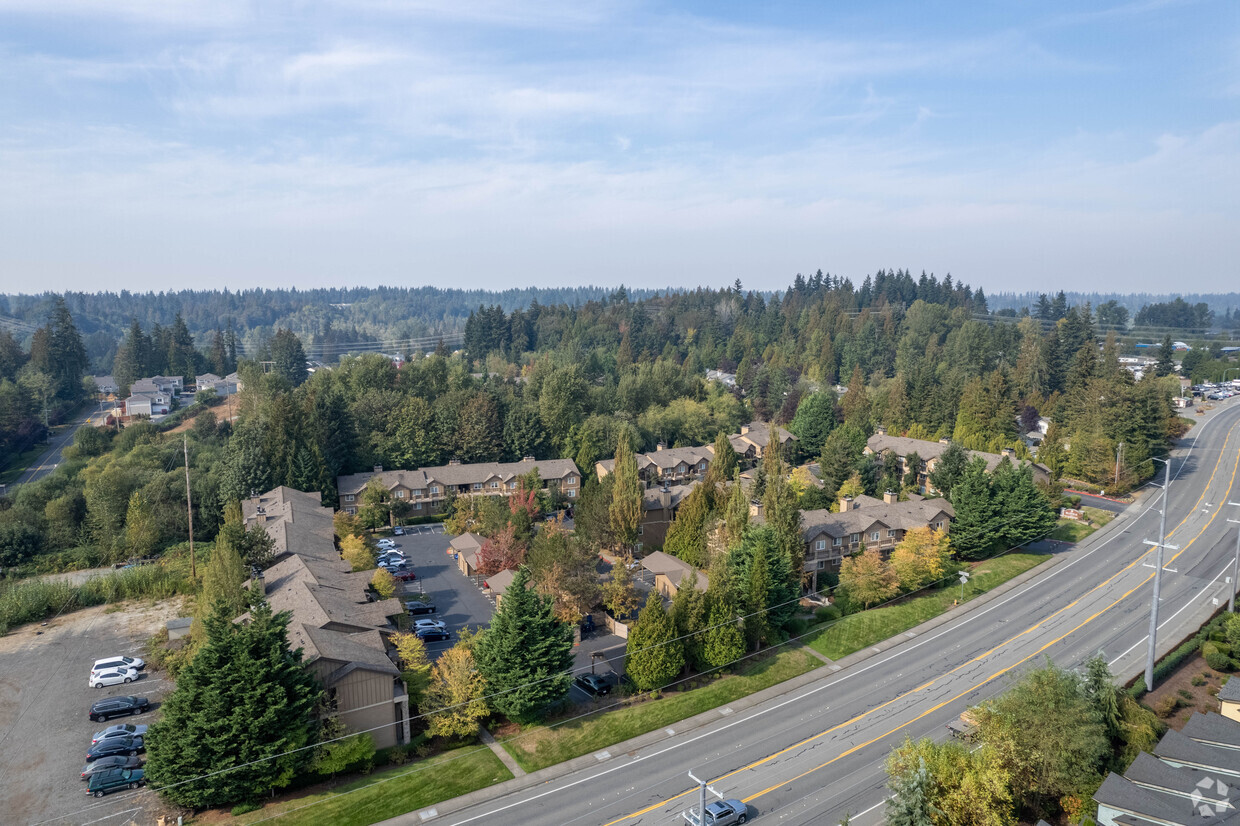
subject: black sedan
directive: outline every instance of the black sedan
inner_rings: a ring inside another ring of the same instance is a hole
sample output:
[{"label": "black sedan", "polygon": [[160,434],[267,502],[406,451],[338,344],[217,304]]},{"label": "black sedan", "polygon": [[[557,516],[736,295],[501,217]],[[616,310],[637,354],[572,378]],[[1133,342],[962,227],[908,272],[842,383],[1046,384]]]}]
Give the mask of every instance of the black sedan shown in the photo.
[{"label": "black sedan", "polygon": [[574,679],[574,683],[581,689],[589,694],[596,696],[604,696],[610,694],[611,686],[609,682],[603,677],[597,674],[582,674]]},{"label": "black sedan", "polygon": [[120,736],[107,738],[91,746],[86,755],[86,762],[92,762],[99,758],[116,755],[124,755],[133,756],[144,750],[144,740],[142,736],[124,735]]},{"label": "black sedan", "polygon": [[81,779],[86,780],[94,774],[109,769],[131,769],[138,768],[143,764],[140,757],[122,754],[102,757],[85,765],[81,773]]},{"label": "black sedan", "polygon": [[447,630],[432,628],[418,628],[415,635],[424,642],[436,642],[450,639],[450,634]]},{"label": "black sedan", "polygon": [[424,615],[437,613],[437,606],[433,603],[414,600],[409,600],[404,603],[406,609],[410,615]]},{"label": "black sedan", "polygon": [[115,716],[134,715],[146,712],[150,710],[149,698],[127,695],[104,699],[96,702],[90,707],[89,718],[95,722],[100,722]]}]

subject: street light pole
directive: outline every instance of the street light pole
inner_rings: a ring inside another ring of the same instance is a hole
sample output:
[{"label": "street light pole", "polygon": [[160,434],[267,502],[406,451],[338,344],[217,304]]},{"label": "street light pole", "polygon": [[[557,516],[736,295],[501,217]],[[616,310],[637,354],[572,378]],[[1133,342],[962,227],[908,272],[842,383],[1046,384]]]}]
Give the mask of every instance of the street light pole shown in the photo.
[{"label": "street light pole", "polygon": [[[1237,575],[1240,570],[1240,527],[1237,531],[1236,552],[1233,562],[1232,575],[1229,590],[1229,612],[1235,612],[1235,595],[1237,587]],[[1227,519],[1228,522],[1240,526],[1240,520]],[[1229,501],[1228,505],[1240,507],[1240,502]]]},{"label": "street light pole", "polygon": [[1166,546],[1166,520],[1169,494],[1171,457],[1165,460],[1154,458],[1154,461],[1163,461],[1165,466],[1163,503],[1160,519],[1159,542],[1153,543],[1156,547],[1156,558],[1150,618],[1149,637],[1145,678],[1147,692],[1153,689],[1153,678],[1160,592],[1161,576],[1163,565],[1163,551]]}]

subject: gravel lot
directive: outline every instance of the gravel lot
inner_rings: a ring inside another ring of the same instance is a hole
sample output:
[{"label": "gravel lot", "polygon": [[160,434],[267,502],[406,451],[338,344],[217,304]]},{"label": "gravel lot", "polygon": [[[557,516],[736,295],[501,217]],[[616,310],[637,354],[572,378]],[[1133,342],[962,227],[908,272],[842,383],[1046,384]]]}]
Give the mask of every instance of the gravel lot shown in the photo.
[{"label": "gravel lot", "polygon": [[418,579],[405,585],[405,594],[429,593],[437,604],[438,614],[417,617],[438,619],[446,623],[453,636],[452,640],[427,644],[428,654],[432,659],[455,643],[455,634],[463,627],[488,626],[495,607],[471,579],[462,574],[453,558],[446,551],[453,536],[442,533],[430,533],[428,525],[418,534],[391,537],[409,561]]},{"label": "gravel lot", "polygon": [[[178,612],[180,600],[169,600],[154,606],[139,605],[108,613],[108,606],[98,606],[56,618],[44,626],[25,626],[0,639],[0,775],[0,822],[19,824],[64,824],[150,822],[153,794],[118,792],[96,801],[86,796],[80,774],[92,733],[115,722],[152,723],[156,717],[159,700],[172,688],[160,673],[144,673],[136,683],[93,690],[86,685],[90,667],[97,658],[119,654],[142,655],[142,644]],[[121,694],[149,696],[156,711],[103,724],[91,723],[86,714],[94,700]]]}]

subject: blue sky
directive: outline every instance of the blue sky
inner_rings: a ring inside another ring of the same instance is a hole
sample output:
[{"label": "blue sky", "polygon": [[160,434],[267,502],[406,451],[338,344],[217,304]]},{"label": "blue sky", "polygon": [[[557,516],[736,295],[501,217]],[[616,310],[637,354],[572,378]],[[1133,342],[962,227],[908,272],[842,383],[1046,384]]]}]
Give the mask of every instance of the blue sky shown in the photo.
[{"label": "blue sky", "polygon": [[859,279],[880,268],[923,269],[997,290],[1232,290],[1240,281],[1240,4],[1230,0],[911,2],[628,2],[460,0],[0,0],[0,291],[416,284],[480,287],[575,284],[786,286],[795,273],[821,269]]}]

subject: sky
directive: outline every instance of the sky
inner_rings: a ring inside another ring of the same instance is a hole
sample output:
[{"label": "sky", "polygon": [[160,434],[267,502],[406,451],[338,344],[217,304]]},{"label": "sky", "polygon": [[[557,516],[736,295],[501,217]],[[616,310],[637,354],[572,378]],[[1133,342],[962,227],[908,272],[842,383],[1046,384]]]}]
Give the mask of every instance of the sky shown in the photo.
[{"label": "sky", "polygon": [[1228,291],[1240,284],[1240,8],[1236,0],[942,0],[841,2],[643,2],[571,0],[0,0],[0,292],[426,284],[470,288],[598,284],[652,287],[732,284],[773,290],[818,269],[858,280],[884,267],[948,274],[991,292],[1066,289],[1130,292]]}]

